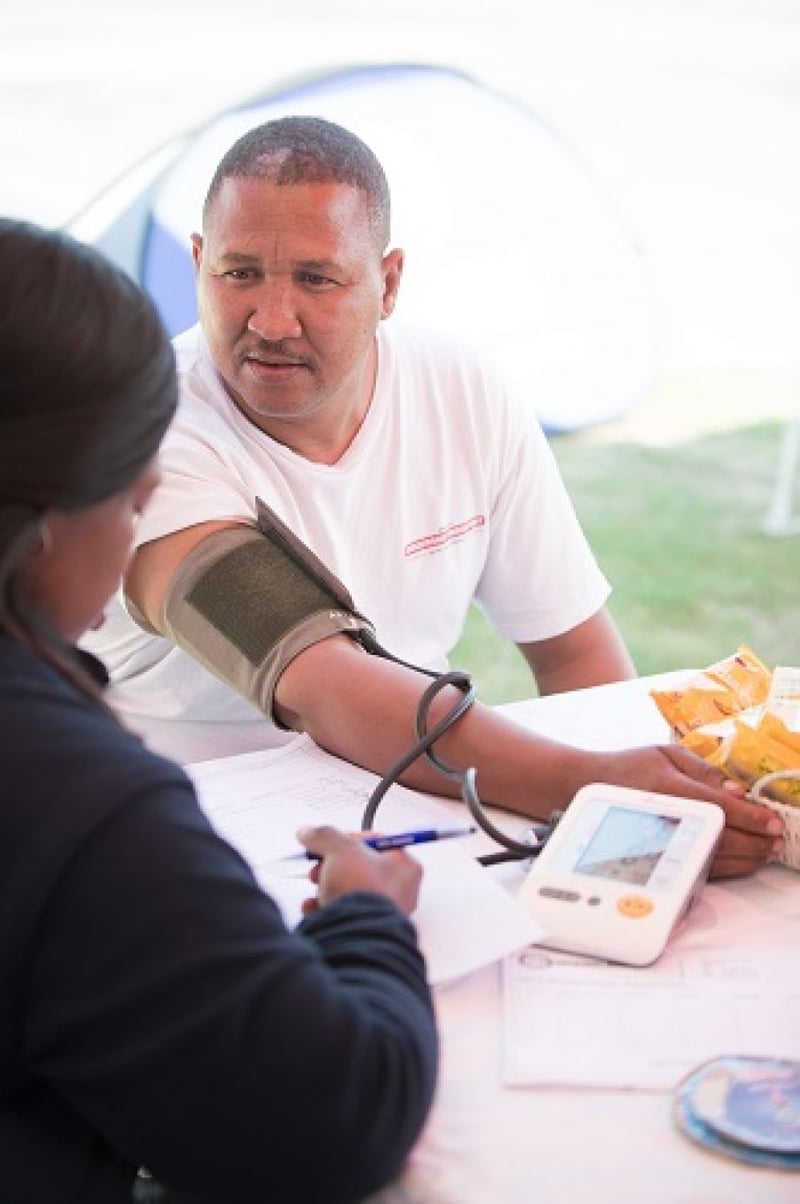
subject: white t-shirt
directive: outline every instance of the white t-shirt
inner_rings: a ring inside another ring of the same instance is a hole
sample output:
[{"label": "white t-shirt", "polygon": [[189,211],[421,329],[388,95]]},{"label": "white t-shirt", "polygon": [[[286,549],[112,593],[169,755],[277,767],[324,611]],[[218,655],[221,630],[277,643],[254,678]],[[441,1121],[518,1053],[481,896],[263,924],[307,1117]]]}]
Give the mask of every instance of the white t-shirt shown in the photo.
[{"label": "white t-shirt", "polygon": [[[175,340],[182,389],[179,411],[162,450],[163,481],[139,522],[138,544],[208,520],[239,518],[254,525],[256,496],[262,497],[344,583],[360,611],[372,621],[379,641],[394,655],[428,668],[443,669],[461,633],[470,603],[475,598],[499,633],[513,642],[527,642],[555,636],[583,622],[602,607],[610,591],[585,540],[548,445],[530,406],[512,397],[492,367],[454,342],[405,327],[395,319],[378,327],[378,375],[371,407],[351,446],[334,466],[308,461],[253,426],[230,401],[210,359],[199,326]],[[107,664],[113,681],[112,700],[128,716],[221,721],[256,717],[258,712],[169,641],[141,631],[116,600],[105,625],[85,642]]]}]

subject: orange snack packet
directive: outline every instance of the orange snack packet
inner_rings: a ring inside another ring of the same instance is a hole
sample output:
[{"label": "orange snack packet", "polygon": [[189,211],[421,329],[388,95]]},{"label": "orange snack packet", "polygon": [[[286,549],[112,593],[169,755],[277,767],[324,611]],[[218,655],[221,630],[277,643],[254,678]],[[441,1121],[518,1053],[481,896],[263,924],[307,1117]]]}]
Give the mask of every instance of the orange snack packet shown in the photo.
[{"label": "orange snack packet", "polygon": [[695,729],[719,722],[751,707],[763,704],[768,695],[771,681],[770,671],[749,647],[742,644],[735,653],[712,665],[692,678],[681,689],[662,691],[654,690],[650,692],[663,717],[678,736],[683,737]]},{"label": "orange snack packet", "polygon": [[723,736],[698,729],[688,732],[680,738],[680,744],[714,766],[719,767],[722,754],[723,742]]},{"label": "orange snack packet", "polygon": [[[734,735],[725,742],[715,762],[728,775],[750,785],[768,774],[782,770],[796,770],[800,768],[800,734],[789,731],[780,719],[773,715],[766,715],[756,729],[736,721]],[[800,780],[788,778],[776,781],[765,787],[765,795],[795,807],[800,807]]]}]

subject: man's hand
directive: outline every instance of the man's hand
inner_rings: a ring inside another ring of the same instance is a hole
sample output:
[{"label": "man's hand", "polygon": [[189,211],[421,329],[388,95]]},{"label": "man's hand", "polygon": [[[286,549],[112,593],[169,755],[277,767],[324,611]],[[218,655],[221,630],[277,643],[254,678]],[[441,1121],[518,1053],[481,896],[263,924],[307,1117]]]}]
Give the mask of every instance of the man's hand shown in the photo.
[{"label": "man's hand", "polygon": [[422,869],[418,862],[400,849],[378,853],[368,847],[356,836],[347,836],[332,827],[301,828],[297,837],[307,850],[319,856],[320,860],[309,873],[310,880],[318,886],[318,897],[304,901],[303,910],[305,914],[329,903],[342,895],[356,891],[369,891],[383,895],[393,901],[406,915],[410,915],[417,906]]},{"label": "man's hand", "polygon": [[711,877],[728,877],[752,873],[771,860],[782,847],[783,824],[781,819],[766,807],[748,801],[744,796],[744,786],[732,781],[700,758],[677,745],[666,745],[601,754],[600,781],[713,802],[725,811],[725,828],[711,868]]}]

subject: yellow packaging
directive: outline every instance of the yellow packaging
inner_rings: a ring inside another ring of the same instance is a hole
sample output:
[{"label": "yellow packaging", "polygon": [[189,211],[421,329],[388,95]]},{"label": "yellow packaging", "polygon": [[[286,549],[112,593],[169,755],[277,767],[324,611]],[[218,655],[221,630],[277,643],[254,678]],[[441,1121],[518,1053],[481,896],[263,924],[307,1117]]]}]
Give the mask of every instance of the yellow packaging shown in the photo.
[{"label": "yellow packaging", "polygon": [[698,728],[717,723],[749,708],[763,704],[768,696],[771,682],[770,671],[748,646],[741,645],[736,653],[714,664],[688,681],[685,687],[675,690],[661,691],[653,690],[651,694],[663,717],[678,736],[682,737]]},{"label": "yellow packaging", "polygon": [[745,710],[751,707],[762,705],[768,696],[772,680],[771,672],[749,647],[743,645],[738,648],[736,653],[708,668],[706,674],[727,687],[737,703],[736,710]]},{"label": "yellow packaging", "polygon": [[[775,716],[766,716],[757,729],[736,721],[734,736],[724,743],[720,759],[715,762],[725,772],[749,786],[768,774],[782,770],[792,770],[800,768],[800,736],[790,733],[783,723]],[[786,779],[774,782],[766,788],[765,795],[794,807],[800,807],[800,779]]]},{"label": "yellow packaging", "polygon": [[778,666],[773,670],[771,685],[765,706],[765,711],[778,716],[791,731],[800,731],[800,669],[786,666]]},{"label": "yellow packaging", "polygon": [[800,768],[800,731],[791,731],[785,722],[777,715],[766,712],[758,725],[758,731],[767,738],[780,744],[788,761],[788,767]]},{"label": "yellow packaging", "polygon": [[800,670],[781,666],[771,673],[747,646],[741,646],[736,653],[692,678],[683,690],[650,692],[680,744],[748,787],[748,796],[764,804],[780,816],[784,824],[783,850],[776,860],[791,869],[800,870],[800,777],[785,777],[760,787],[757,783],[771,773],[788,771],[800,776]]},{"label": "yellow packaging", "polygon": [[681,745],[715,766],[719,766],[719,759],[722,755],[723,737],[715,733],[698,729],[687,733],[679,739]]}]

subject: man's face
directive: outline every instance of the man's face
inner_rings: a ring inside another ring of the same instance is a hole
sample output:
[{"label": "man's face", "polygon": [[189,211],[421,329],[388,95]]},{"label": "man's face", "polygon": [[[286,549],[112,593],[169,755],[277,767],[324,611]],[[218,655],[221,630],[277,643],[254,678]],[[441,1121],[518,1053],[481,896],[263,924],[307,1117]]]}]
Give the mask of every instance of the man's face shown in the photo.
[{"label": "man's face", "polygon": [[378,322],[392,312],[402,269],[402,253],[396,250],[383,255],[370,224],[365,199],[359,190],[340,184],[277,185],[263,179],[226,179],[207,216],[203,238],[193,236],[200,316],[212,357],[236,405],[259,427],[292,447],[295,433],[350,416],[360,423],[371,398],[375,367],[374,336]]}]

